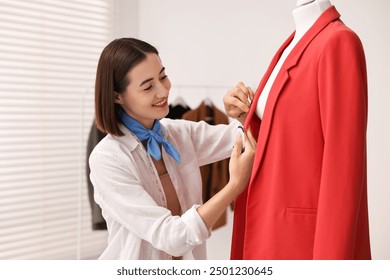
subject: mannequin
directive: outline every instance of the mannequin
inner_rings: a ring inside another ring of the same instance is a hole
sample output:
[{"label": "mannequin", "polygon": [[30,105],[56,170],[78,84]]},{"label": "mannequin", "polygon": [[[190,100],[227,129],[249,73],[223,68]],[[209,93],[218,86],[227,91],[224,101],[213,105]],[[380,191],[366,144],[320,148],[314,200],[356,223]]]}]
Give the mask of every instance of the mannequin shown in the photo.
[{"label": "mannequin", "polygon": [[314,0],[297,0],[297,2],[296,6],[300,6],[316,1]]},{"label": "mannequin", "polygon": [[313,2],[317,2],[318,3],[316,4],[320,6],[325,5],[323,9],[324,10],[326,10],[328,6],[327,7],[328,3],[325,3],[330,1],[324,0],[326,1],[322,0],[297,0],[297,2],[296,6],[299,7],[297,6],[302,6]]},{"label": "mannequin", "polygon": [[271,88],[275,79],[285,60],[297,43],[315,22],[325,10],[329,8],[332,4],[327,0],[297,0],[297,8],[293,10],[293,16],[296,28],[293,40],[289,45],[284,51],[281,57],[276,65],[263,90],[256,108],[256,113],[259,118],[262,119],[264,112],[266,104],[267,99]]},{"label": "mannequin", "polygon": [[[245,191],[236,198],[235,204],[231,255],[231,259],[271,259],[275,260],[304,259],[371,259],[368,216],[366,151],[367,109],[368,99],[366,65],[363,47],[359,37],[340,20],[340,14],[327,0],[301,1],[293,12],[296,29],[277,51],[259,84],[246,117],[244,128],[250,129],[257,140],[256,155],[249,184]],[[236,106],[237,98],[225,98],[224,104],[230,117],[238,117],[245,112]],[[237,93],[230,91],[227,95]]]}]

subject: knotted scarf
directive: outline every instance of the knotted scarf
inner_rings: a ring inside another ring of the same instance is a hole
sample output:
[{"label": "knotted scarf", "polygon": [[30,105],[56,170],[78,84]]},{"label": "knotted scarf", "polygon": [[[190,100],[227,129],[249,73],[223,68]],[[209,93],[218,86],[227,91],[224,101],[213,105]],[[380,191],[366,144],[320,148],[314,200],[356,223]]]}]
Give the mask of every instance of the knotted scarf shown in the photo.
[{"label": "knotted scarf", "polygon": [[159,160],[161,159],[161,151],[159,145],[160,143],[167,153],[174,158],[177,163],[180,163],[180,155],[178,151],[174,148],[173,144],[166,139],[162,135],[162,131],[160,121],[156,119],[151,130],[146,129],[143,125],[133,118],[131,117],[122,110],[120,110],[119,115],[123,123],[131,132],[135,134],[140,141],[147,140],[147,151],[154,159]]}]

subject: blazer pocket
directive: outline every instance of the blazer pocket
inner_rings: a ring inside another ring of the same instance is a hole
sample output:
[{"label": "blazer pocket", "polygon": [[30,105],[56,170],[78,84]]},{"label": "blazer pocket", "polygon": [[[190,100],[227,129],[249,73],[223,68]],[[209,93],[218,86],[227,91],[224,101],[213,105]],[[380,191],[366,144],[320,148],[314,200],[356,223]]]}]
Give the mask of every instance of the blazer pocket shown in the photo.
[{"label": "blazer pocket", "polygon": [[315,208],[304,208],[292,207],[288,207],[285,209],[285,213],[286,215],[291,214],[297,214],[312,215],[316,215],[317,213],[317,209]]}]

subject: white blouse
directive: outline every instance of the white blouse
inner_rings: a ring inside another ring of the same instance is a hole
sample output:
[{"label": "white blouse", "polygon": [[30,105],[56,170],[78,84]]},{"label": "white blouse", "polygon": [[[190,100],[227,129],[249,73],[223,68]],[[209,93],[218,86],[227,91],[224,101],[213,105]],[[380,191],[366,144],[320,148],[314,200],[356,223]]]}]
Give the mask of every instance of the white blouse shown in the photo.
[{"label": "white blouse", "polygon": [[194,122],[183,120],[162,119],[161,123],[164,135],[175,147],[181,155],[180,165],[162,149],[162,157],[177,194],[183,214],[182,216],[172,216],[167,207],[167,201],[157,172],[151,158],[140,141],[124,126],[119,127],[125,135],[120,137],[108,135],[95,147],[89,158],[91,183],[93,183],[95,199],[102,209],[103,216],[106,220],[109,234],[107,247],[99,259],[172,259],[172,256],[181,256],[185,259],[206,259],[206,253],[205,240],[210,237],[211,231],[207,228],[196,210],[202,202],[202,182],[199,167],[229,157],[231,153],[235,135],[239,123],[235,120],[229,125],[223,125],[211,126],[204,122]]}]

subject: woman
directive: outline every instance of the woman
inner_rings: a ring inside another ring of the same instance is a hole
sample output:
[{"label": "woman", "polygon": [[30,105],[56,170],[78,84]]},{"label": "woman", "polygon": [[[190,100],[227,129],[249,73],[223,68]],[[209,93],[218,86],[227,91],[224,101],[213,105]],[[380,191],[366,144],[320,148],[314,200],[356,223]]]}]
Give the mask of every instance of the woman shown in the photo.
[{"label": "woman", "polygon": [[[210,126],[204,122],[197,123],[181,120],[162,119],[168,114],[168,98],[171,85],[163,67],[157,49],[145,42],[130,38],[123,38],[112,41],[102,52],[97,69],[95,96],[96,121],[98,128],[108,134],[94,149],[89,160],[91,171],[90,177],[95,189],[95,199],[102,209],[103,215],[107,223],[109,235],[108,246],[99,259],[206,259],[205,240],[210,237],[210,228],[233,200],[245,187],[249,179],[256,143],[251,134],[245,135],[245,152],[241,151],[241,137],[237,138],[231,151],[237,127],[236,122],[229,125]],[[229,157],[231,152],[230,181],[218,194],[202,205],[200,166]]]}]

